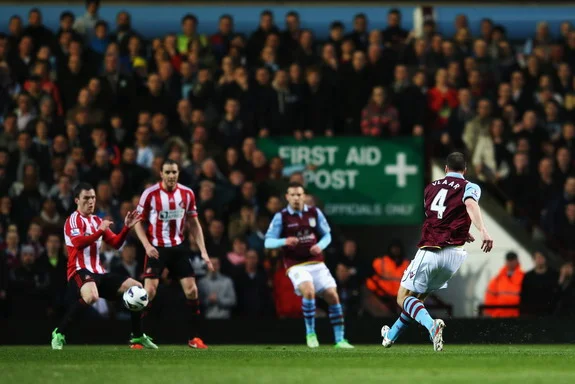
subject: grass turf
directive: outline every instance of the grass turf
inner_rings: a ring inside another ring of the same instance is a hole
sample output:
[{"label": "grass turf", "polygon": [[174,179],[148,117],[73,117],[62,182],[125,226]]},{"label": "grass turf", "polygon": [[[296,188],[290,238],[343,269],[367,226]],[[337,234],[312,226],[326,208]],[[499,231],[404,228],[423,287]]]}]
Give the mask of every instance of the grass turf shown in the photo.
[{"label": "grass turf", "polygon": [[192,350],[187,347],[164,345],[158,350],[131,350],[123,346],[67,346],[61,351],[53,351],[46,346],[0,347],[0,382],[4,384],[21,383],[72,383],[76,384],[91,383],[154,383],[159,384],[182,383],[294,383],[317,384],[351,383],[355,384],[374,383],[507,383],[575,383],[575,346],[561,345],[490,346],[486,345],[476,346],[448,345],[442,353],[434,353],[431,345],[413,346],[398,345],[388,350],[378,346],[359,346],[354,350],[336,350],[325,345],[314,351],[302,346],[213,346],[208,350]]}]

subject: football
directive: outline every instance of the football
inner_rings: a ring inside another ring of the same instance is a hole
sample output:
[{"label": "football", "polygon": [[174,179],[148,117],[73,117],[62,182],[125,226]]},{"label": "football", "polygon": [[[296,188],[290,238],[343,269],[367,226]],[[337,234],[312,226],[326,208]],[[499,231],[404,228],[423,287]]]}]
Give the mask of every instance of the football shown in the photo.
[{"label": "football", "polygon": [[123,300],[125,307],[131,311],[141,311],[147,306],[148,302],[148,296],[147,292],[144,288],[137,286],[133,286],[124,292],[123,296]]}]

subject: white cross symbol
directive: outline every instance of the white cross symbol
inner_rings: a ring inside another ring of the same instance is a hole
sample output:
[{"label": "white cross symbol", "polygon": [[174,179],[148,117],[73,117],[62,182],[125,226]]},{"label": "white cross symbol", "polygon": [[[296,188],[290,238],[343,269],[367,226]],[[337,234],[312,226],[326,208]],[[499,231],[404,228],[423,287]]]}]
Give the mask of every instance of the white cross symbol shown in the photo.
[{"label": "white cross symbol", "polygon": [[402,188],[406,187],[407,183],[407,175],[416,175],[418,171],[418,167],[415,165],[410,165],[406,163],[406,153],[401,152],[396,155],[396,164],[392,165],[385,165],[385,175],[396,175],[396,182],[398,187]]}]

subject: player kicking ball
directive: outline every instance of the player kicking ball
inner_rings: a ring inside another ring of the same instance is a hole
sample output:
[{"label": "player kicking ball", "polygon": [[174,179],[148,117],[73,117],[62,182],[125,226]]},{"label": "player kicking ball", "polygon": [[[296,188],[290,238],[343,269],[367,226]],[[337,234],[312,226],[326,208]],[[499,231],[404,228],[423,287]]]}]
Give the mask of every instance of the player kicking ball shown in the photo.
[{"label": "player kicking ball", "polygon": [[382,345],[387,348],[391,347],[403,331],[414,321],[427,328],[435,351],[443,351],[443,330],[446,324],[440,319],[434,319],[430,316],[423,303],[426,297],[433,291],[446,288],[448,282],[467,258],[467,253],[463,247],[465,243],[475,241],[469,232],[471,223],[479,230],[482,240],[481,251],[488,252],[493,248],[493,241],[489,235],[483,221],[479,205],[481,191],[478,185],[465,180],[466,164],[463,153],[453,152],[447,158],[445,170],[446,175],[443,179],[437,180],[427,186],[424,192],[424,207],[426,217],[423,224],[421,240],[418,245],[419,249],[415,257],[404,273],[397,296],[397,302],[403,311],[392,327],[382,326],[381,333],[383,338]]},{"label": "player kicking ball", "polygon": [[124,292],[133,286],[143,286],[140,282],[128,277],[111,273],[107,273],[101,265],[99,252],[103,241],[117,249],[122,246],[131,228],[141,220],[137,212],[128,212],[124,221],[124,227],[118,234],[114,234],[109,228],[113,223],[108,220],[103,220],[93,214],[96,202],[96,194],[93,187],[86,183],[80,183],[75,189],[74,194],[77,210],[66,220],[64,228],[65,242],[68,254],[67,275],[69,287],[79,293],[79,299],[71,305],[59,325],[52,333],[51,347],[55,350],[61,350],[66,342],[65,336],[71,323],[82,309],[96,302],[100,297],[110,300],[115,300]]},{"label": "player kicking ball", "polygon": [[344,319],[343,310],[339,300],[336,283],[329,270],[324,263],[323,251],[331,241],[330,228],[324,215],[318,208],[304,205],[305,192],[303,186],[298,183],[290,183],[287,189],[286,198],[289,205],[281,211],[276,213],[265,236],[265,247],[269,249],[282,248],[282,257],[288,275],[295,289],[296,295],[303,296],[302,303],[302,309],[305,321],[307,345],[311,348],[318,348],[319,344],[315,330],[315,294],[320,295],[329,305],[329,318],[333,328],[336,348],[355,348],[344,339]]}]

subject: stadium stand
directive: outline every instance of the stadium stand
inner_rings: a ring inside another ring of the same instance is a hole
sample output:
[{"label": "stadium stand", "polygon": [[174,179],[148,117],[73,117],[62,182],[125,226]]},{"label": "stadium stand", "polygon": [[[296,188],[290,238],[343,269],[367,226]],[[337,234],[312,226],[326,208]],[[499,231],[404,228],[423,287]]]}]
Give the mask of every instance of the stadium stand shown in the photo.
[{"label": "stadium stand", "polygon": [[[531,40],[519,42],[506,38],[506,27],[484,18],[480,35],[472,37],[465,14],[457,16],[454,36],[439,34],[433,21],[426,21],[420,35],[402,28],[400,11],[391,10],[384,29],[372,29],[366,14],[355,15],[351,31],[334,19],[326,41],[318,41],[310,30],[303,29],[297,11],[285,15],[286,30],[279,29],[277,16],[265,10],[249,36],[234,32],[234,15],[222,15],[217,29],[206,35],[197,32],[198,18],[192,14],[174,15],[174,23],[181,23],[181,32],[147,39],[134,29],[129,11],[119,12],[115,20],[99,19],[98,1],[87,1],[87,14],[61,13],[58,30],[45,28],[40,10],[31,8],[26,21],[15,15],[8,20],[8,33],[0,35],[0,242],[0,316],[16,316],[35,310],[42,316],[60,316],[66,304],[65,255],[61,240],[63,222],[74,208],[71,190],[82,180],[97,186],[97,214],[120,225],[126,212],[134,209],[142,189],[156,181],[163,158],[176,159],[181,165],[181,182],[194,188],[210,255],[219,259],[227,294],[234,297],[227,308],[205,308],[212,317],[301,317],[299,305],[275,253],[263,252],[263,236],[272,216],[282,208],[282,192],[288,180],[300,180],[303,169],[288,169],[279,158],[265,158],[253,138],[286,135],[304,138],[348,135],[377,137],[424,136],[428,157],[442,157],[455,149],[467,152],[475,175],[528,232],[541,236],[565,263],[553,286],[557,299],[547,311],[572,312],[575,217],[575,31],[569,22],[562,23],[560,34],[554,34],[545,23],[539,24]],[[365,280],[374,273],[369,266],[376,255],[360,255],[355,242],[340,235],[332,248],[328,264],[339,283],[348,317],[364,313]],[[106,267],[138,278],[142,272],[143,250],[130,244],[119,251],[105,249]],[[101,302],[92,310],[95,317],[122,317],[126,311]],[[204,266],[197,257],[194,266],[199,277],[207,275]],[[160,292],[173,289],[170,276],[164,276]],[[535,274],[547,273],[540,264]],[[168,307],[173,295],[164,295]],[[189,252],[199,254],[192,244]]]}]

